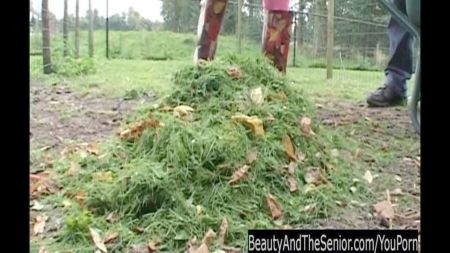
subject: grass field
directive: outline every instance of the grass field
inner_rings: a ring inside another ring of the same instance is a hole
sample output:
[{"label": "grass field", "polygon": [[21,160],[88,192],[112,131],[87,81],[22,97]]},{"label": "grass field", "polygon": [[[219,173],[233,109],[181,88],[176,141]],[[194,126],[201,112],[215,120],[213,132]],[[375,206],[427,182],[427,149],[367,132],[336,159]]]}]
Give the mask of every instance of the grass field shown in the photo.
[{"label": "grass field", "polygon": [[[37,252],[43,247],[50,252],[95,252],[95,247],[88,229],[92,227],[98,229],[102,238],[117,234],[116,238],[106,243],[109,252],[149,252],[137,248],[162,239],[158,252],[183,252],[187,242],[195,236],[201,240],[209,227],[217,233],[221,222],[219,209],[214,211],[215,206],[228,210],[247,211],[246,207],[261,204],[258,199],[241,200],[248,204],[228,207],[221,207],[220,197],[225,204],[232,195],[223,194],[224,186],[219,182],[212,192],[197,192],[191,196],[194,200],[203,199],[203,204],[192,203],[192,199],[181,197],[177,205],[135,216],[130,214],[148,193],[153,197],[152,183],[164,181],[164,170],[156,163],[150,163],[150,153],[136,151],[134,146],[124,145],[113,134],[124,126],[146,116],[156,104],[176,90],[173,76],[178,70],[191,66],[193,36],[164,33],[146,33],[145,38],[136,37],[136,33],[113,33],[113,42],[122,39],[121,59],[105,60],[100,44],[94,60],[95,73],[77,76],[45,75],[41,73],[42,57],[30,56],[32,125],[31,158],[31,173],[48,179],[59,188],[47,186],[49,193],[30,200],[31,214],[30,226],[33,231],[42,216],[48,217],[42,232],[31,236],[31,252]],[[313,164],[325,161],[322,165],[330,169],[330,180],[336,188],[334,192],[324,187],[308,193],[308,184],[299,184],[300,191],[291,198],[282,198],[286,218],[280,221],[273,221],[260,212],[245,218],[230,215],[227,245],[244,249],[246,230],[250,228],[272,228],[286,226],[305,228],[371,228],[386,227],[386,222],[374,214],[373,205],[386,199],[386,190],[390,191],[389,198],[396,208],[390,226],[394,228],[417,228],[420,224],[420,179],[419,175],[420,155],[420,141],[409,122],[407,108],[369,109],[364,106],[365,95],[383,81],[383,72],[350,71],[336,70],[332,82],[326,81],[324,69],[306,68],[288,68],[289,87],[312,102],[311,118],[318,131],[317,146],[311,147],[318,152],[308,153],[307,162]],[[220,47],[218,60],[235,50],[233,38],[224,38]],[[117,212],[92,210],[88,203],[93,199],[97,203],[116,203]],[[248,43],[244,56],[257,55],[257,45]],[[209,182],[207,177],[192,183],[192,189],[209,189],[200,181]],[[129,188],[122,186],[123,178],[130,178],[139,187]],[[208,135],[192,132],[196,139],[208,143]],[[73,143],[98,143],[98,146],[82,146],[74,149]],[[170,136],[166,141],[178,147],[177,136]],[[168,156],[179,163],[175,146]],[[124,111],[110,109],[117,104],[124,104]],[[215,241],[209,251],[219,250],[220,246]],[[170,181],[174,188],[185,188],[179,180],[177,185]],[[101,127],[100,121],[109,122],[106,128]],[[132,192],[137,199],[125,198]],[[82,47],[81,55],[86,55],[86,47]],[[372,176],[372,180],[367,180],[367,170]],[[147,60],[162,57],[167,60]],[[111,222],[112,217],[117,216],[116,221]],[[299,211],[301,219],[295,218]],[[210,198],[199,197],[211,194]],[[50,175],[41,176],[43,171]],[[192,131],[187,128],[179,131]],[[110,122],[117,118],[117,123]]]}]

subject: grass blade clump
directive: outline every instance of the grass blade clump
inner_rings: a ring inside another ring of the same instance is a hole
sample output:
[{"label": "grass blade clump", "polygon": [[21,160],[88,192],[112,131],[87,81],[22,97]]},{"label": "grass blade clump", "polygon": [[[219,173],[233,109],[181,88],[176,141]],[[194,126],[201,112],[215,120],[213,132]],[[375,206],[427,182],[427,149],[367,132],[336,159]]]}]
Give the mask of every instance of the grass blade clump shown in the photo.
[{"label": "grass blade clump", "polygon": [[[304,223],[316,218],[327,216],[336,200],[348,195],[348,188],[351,183],[351,169],[342,163],[337,171],[326,170],[326,164],[337,164],[324,153],[333,146],[332,140],[314,124],[314,113],[310,104],[302,93],[292,88],[285,77],[263,58],[252,59],[235,56],[229,56],[219,60],[185,68],[174,74],[173,82],[177,85],[172,94],[165,98],[159,108],[150,110],[151,116],[163,123],[163,127],[147,128],[137,140],[119,142],[111,151],[119,150],[126,153],[128,159],[117,160],[107,169],[113,171],[116,182],[92,187],[87,190],[88,206],[98,216],[104,216],[111,212],[119,213],[123,223],[129,227],[138,226],[145,228],[145,238],[161,238],[163,249],[171,252],[182,251],[191,237],[202,238],[209,227],[217,232],[224,217],[229,221],[229,230],[226,241],[229,246],[244,247],[247,229],[256,228],[271,228]],[[323,183],[305,194],[304,172],[307,167],[319,167],[333,186]],[[259,118],[263,123],[265,134],[257,138],[249,127],[232,121],[232,117],[238,114]],[[298,161],[293,172],[288,170],[290,160],[283,145],[285,135],[291,139],[296,155],[306,157]],[[266,197],[269,193],[276,197],[282,207],[282,217],[274,222],[267,206]],[[303,117],[311,117],[315,136],[307,137],[300,131],[299,120]],[[194,110],[188,118],[175,117],[169,109],[181,105],[191,106]],[[245,165],[250,167],[244,178],[233,184],[228,183],[234,172]],[[264,101],[260,104],[253,103],[249,96],[250,92],[260,86]],[[297,180],[299,191],[290,192],[288,178]],[[257,151],[257,159],[250,164],[247,161],[247,153]],[[237,68],[239,76],[230,76],[229,68]],[[88,165],[95,170],[105,166],[96,163]],[[130,237],[122,239],[132,245],[134,239]],[[304,209],[313,204],[314,208]]]}]

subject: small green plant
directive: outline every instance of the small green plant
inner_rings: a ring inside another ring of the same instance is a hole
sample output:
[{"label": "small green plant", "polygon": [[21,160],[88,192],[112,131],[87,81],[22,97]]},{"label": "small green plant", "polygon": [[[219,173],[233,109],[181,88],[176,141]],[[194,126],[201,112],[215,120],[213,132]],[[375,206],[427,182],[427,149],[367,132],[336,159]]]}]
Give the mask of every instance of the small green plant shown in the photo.
[{"label": "small green plant", "polygon": [[66,57],[62,59],[58,61],[57,61],[53,64],[53,68],[54,72],[60,75],[65,76],[76,76],[92,74],[96,73],[96,68],[93,59],[89,58],[79,58],[77,59],[69,57]]},{"label": "small green plant", "polygon": [[65,219],[65,234],[64,238],[68,240],[73,242],[80,241],[86,238],[89,234],[89,227],[92,223],[92,219],[91,215],[88,211],[76,209],[71,212]]}]

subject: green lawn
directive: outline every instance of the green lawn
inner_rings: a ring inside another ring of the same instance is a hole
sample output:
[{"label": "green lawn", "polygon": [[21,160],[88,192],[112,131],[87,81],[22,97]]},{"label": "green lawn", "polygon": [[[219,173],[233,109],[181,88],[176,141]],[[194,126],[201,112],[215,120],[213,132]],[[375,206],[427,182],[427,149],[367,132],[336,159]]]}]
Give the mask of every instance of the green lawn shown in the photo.
[{"label": "green lawn", "polygon": [[[420,156],[420,141],[406,132],[404,124],[395,132],[390,132],[398,113],[403,119],[407,111],[403,108],[388,115],[390,120],[384,119],[384,113],[377,119],[377,113],[366,111],[353,123],[342,126],[320,126],[320,143],[315,148],[320,149],[324,157],[317,156],[317,161],[327,160],[330,166],[337,170],[332,181],[337,183],[338,193],[322,189],[312,193],[313,198],[292,200],[290,206],[305,205],[314,201],[322,207],[318,213],[306,214],[296,225],[312,224],[317,218],[336,217],[349,210],[360,215],[369,215],[372,204],[385,199],[385,190],[401,187],[406,191],[416,187],[417,178],[402,170],[404,158]],[[122,39],[122,46],[121,57],[130,59],[104,59],[100,44],[94,60],[96,73],[78,76],[45,75],[41,73],[42,57],[30,56],[31,80],[43,83],[44,85],[59,84],[67,85],[77,92],[87,94],[102,94],[118,98],[123,97],[132,90],[153,92],[161,98],[170,94],[175,89],[173,75],[177,71],[192,64],[192,44],[195,37],[170,33],[146,33],[143,40],[132,33],[113,33],[116,41]],[[155,235],[164,236],[176,234],[173,242],[163,242],[162,252],[181,252],[185,242],[193,236],[185,231],[196,231],[200,240],[207,227],[174,231],[174,227],[183,227],[185,223],[193,227],[199,222],[217,227],[217,220],[213,220],[206,210],[204,215],[192,217],[175,211],[159,210],[154,214],[146,214],[137,220],[123,214],[123,219],[113,225],[106,222],[106,214],[91,214],[84,208],[72,201],[69,207],[67,192],[58,192],[38,200],[42,205],[54,207],[47,214],[65,218],[63,228],[47,236],[36,236],[31,239],[31,252],[36,252],[43,245],[51,252],[94,252],[94,247],[86,229],[90,227],[102,228],[102,236],[107,232],[118,232],[121,239],[115,242],[111,252],[121,252],[132,245],[155,240]],[[109,183],[93,183],[91,174],[108,170],[118,174],[126,170],[131,179],[142,183],[137,187],[129,190],[138,196],[140,191],[147,191],[151,180],[162,180],[160,164],[150,164],[156,170],[149,173],[146,153],[129,153],[131,157],[121,158],[118,154],[135,148],[120,143],[114,138],[100,140],[101,149],[107,151],[104,158],[74,155],[64,157],[56,153],[31,150],[33,156],[42,159],[49,154],[54,160],[51,171],[55,173],[59,184],[69,191],[85,191],[96,194],[97,202],[108,201],[111,196],[103,196],[104,191],[113,196],[109,189],[119,190],[128,194],[116,180]],[[293,88],[304,93],[305,97],[318,104],[334,103],[345,101],[357,105],[342,113],[358,113],[358,103],[363,103],[367,94],[383,82],[383,72],[334,70],[332,81],[326,81],[326,70],[314,68],[288,68],[287,76]],[[231,222],[232,246],[243,246],[245,238],[240,238],[247,226],[264,227],[283,225],[276,223],[264,223],[264,217],[256,216],[245,224]],[[415,197],[406,196],[394,201],[400,205],[398,212],[418,208],[418,201]],[[72,180],[63,175],[73,162],[80,165],[79,180]],[[224,38],[218,58],[235,50],[233,38]],[[373,185],[366,185],[362,175],[368,170],[378,177]],[[132,118],[141,118],[146,116],[152,105],[144,105],[143,110],[134,112]],[[180,147],[177,139],[184,136],[169,135],[166,140],[174,146],[172,150]],[[151,57],[169,57],[173,59],[160,61],[145,60],[147,51],[151,52]],[[220,198],[228,198],[216,192],[209,192],[212,201],[219,203]],[[258,51],[256,45],[248,44],[247,55],[255,55]],[[169,41],[174,41],[174,46],[159,44],[162,36]],[[195,137],[208,144],[208,137],[196,132]],[[135,227],[144,226],[147,230],[142,234],[135,232]],[[167,156],[177,161],[177,152],[170,152]],[[158,52],[143,49],[148,45],[152,48],[161,48]],[[392,176],[400,173],[403,179],[401,183]],[[141,199],[124,199],[124,205]],[[159,217],[170,217],[170,221],[154,220]],[[55,62],[63,62],[56,51]],[[318,118],[313,114],[314,124],[319,127]],[[201,152],[208,155],[214,145]],[[336,199],[344,203],[345,207],[338,206]],[[345,161],[344,154],[350,154],[351,159]],[[331,155],[337,148],[339,156]],[[240,210],[239,205],[230,209]],[[87,54],[84,46],[81,54]],[[141,148],[150,143],[141,143]],[[187,127],[182,131],[192,131]],[[203,180],[209,180],[205,174]],[[104,36],[100,33],[96,37]]]}]

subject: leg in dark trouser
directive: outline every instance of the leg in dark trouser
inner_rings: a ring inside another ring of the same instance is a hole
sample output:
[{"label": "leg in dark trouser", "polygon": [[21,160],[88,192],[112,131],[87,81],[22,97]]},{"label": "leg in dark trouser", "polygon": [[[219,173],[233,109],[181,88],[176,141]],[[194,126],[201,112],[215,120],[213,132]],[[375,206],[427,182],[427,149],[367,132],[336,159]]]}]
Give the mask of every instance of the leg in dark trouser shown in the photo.
[{"label": "leg in dark trouser", "polygon": [[[385,70],[386,78],[385,85],[377,89],[375,92],[371,93],[367,99],[368,104],[372,106],[392,106],[401,104],[406,100],[407,82],[411,77],[413,70],[413,37],[395,20],[392,17],[388,26],[388,33],[390,45],[390,58]],[[396,0],[394,2],[401,11],[406,14],[405,0]]]}]

